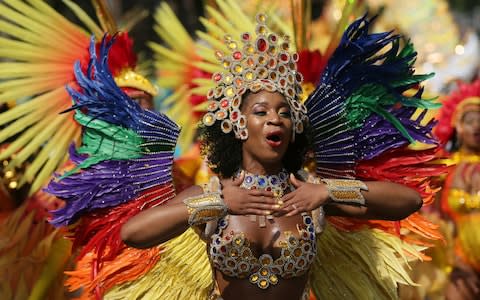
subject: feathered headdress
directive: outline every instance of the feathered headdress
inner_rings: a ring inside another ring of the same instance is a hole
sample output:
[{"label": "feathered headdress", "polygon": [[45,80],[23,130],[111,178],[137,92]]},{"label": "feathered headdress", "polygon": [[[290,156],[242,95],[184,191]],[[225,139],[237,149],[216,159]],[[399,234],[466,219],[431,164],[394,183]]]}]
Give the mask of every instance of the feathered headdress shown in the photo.
[{"label": "feathered headdress", "polygon": [[471,104],[476,106],[476,110],[480,110],[480,80],[477,80],[469,84],[461,82],[458,83],[458,88],[449,95],[442,99],[442,107],[439,112],[438,117],[438,124],[435,128],[434,132],[442,144],[446,144],[453,136],[456,122],[462,117],[465,112],[466,112],[473,107],[469,106]]}]

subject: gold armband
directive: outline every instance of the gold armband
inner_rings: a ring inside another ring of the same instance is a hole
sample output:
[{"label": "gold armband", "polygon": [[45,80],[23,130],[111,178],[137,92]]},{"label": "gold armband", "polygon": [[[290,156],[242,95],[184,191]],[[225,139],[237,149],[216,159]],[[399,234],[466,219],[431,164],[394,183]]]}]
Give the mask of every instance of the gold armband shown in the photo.
[{"label": "gold armband", "polygon": [[327,185],[327,189],[330,197],[333,202],[338,203],[351,204],[355,204],[363,206],[365,205],[365,200],[360,190],[368,190],[368,187],[363,182],[358,180],[336,179],[321,179],[321,181]]},{"label": "gold armband", "polygon": [[203,194],[186,198],[183,201],[187,207],[189,215],[188,224],[192,226],[206,223],[210,221],[217,220],[223,217],[227,214],[227,208],[224,203],[222,197],[221,192],[221,188],[218,181],[218,178],[209,181],[208,192],[204,192]]}]

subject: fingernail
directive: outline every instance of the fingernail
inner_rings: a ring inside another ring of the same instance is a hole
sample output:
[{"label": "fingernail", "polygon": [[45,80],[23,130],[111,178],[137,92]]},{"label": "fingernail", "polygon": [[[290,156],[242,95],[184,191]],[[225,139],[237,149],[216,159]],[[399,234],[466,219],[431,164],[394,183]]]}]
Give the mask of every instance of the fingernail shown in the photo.
[{"label": "fingernail", "polygon": [[280,205],[279,204],[275,204],[274,207],[276,208],[280,208]]},{"label": "fingernail", "polygon": [[270,215],[272,213],[269,211],[265,211],[265,215]]},{"label": "fingernail", "polygon": [[281,200],[277,200],[279,201],[277,202],[279,205],[283,205],[285,203]]}]

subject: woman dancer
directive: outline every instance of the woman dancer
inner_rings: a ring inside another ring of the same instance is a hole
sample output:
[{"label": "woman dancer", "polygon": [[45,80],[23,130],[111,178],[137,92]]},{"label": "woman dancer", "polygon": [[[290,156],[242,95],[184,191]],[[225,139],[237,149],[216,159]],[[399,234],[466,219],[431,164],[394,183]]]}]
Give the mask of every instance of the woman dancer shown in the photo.
[{"label": "woman dancer", "polygon": [[[171,176],[171,165],[179,128],[164,115],[142,109],[117,88],[106,69],[105,55],[109,46],[104,40],[98,57],[91,57],[87,75],[77,66],[76,71],[80,90],[69,90],[74,100],[77,117],[85,127],[84,134],[90,138],[72,158],[78,167],[50,184],[49,191],[65,200],[65,207],[54,212],[54,224],[72,224],[82,216],[81,226],[76,227],[77,235],[91,241],[92,255],[84,255],[85,265],[91,268],[81,279],[86,293],[105,294],[106,298],[120,299],[134,295],[167,299],[204,299],[208,296],[230,298],[299,298],[308,296],[308,283],[318,297],[328,299],[339,297],[366,299],[396,298],[398,282],[411,283],[397,260],[418,254],[417,249],[398,238],[396,230],[404,224],[415,231],[417,219],[408,218],[404,223],[331,218],[324,228],[324,215],[400,220],[421,207],[421,197],[414,190],[394,183],[378,182],[380,178],[399,182],[415,188],[425,197],[430,187],[427,177],[438,169],[423,166],[431,155],[405,148],[414,140],[434,144],[430,134],[431,124],[421,125],[422,116],[411,119],[417,107],[428,108],[429,102],[420,99],[421,92],[410,98],[402,95],[404,91],[429,76],[411,76],[415,54],[410,45],[398,52],[398,37],[389,33],[368,35],[369,21],[363,17],[350,26],[329,62],[317,88],[302,105],[301,75],[297,70],[298,55],[290,50],[290,41],[268,30],[265,15],[258,15],[255,33],[243,32],[238,42],[229,35],[225,36],[225,52],[216,51],[217,66],[224,69],[213,74],[213,86],[208,93],[208,111],[204,116],[201,128],[204,153],[217,175],[205,187],[191,187],[176,197]],[[305,152],[310,147],[308,136],[311,131],[318,177],[299,172]],[[150,249],[135,251],[119,242],[120,230],[127,244]],[[209,245],[207,258],[204,244],[189,226],[195,229]],[[394,46],[383,55],[374,55],[388,44]],[[209,264],[213,265],[215,283],[212,278]]]},{"label": "woman dancer", "polygon": [[447,299],[477,299],[480,295],[480,257],[478,251],[480,244],[480,235],[477,229],[480,219],[479,211],[480,207],[480,102],[480,81],[478,80],[470,84],[461,83],[455,91],[445,99],[439,118],[440,122],[436,132],[440,139],[445,142],[450,141],[451,159],[456,166],[447,177],[442,194],[441,208],[449,220],[453,221],[455,228],[455,256],[453,268],[446,290]]}]

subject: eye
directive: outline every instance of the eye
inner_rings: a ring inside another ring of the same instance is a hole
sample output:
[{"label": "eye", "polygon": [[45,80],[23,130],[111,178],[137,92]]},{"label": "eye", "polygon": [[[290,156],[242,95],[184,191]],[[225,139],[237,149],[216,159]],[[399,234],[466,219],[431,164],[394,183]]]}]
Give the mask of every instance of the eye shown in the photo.
[{"label": "eye", "polygon": [[266,111],[264,110],[257,110],[253,111],[253,114],[259,116],[264,116],[266,115]]},{"label": "eye", "polygon": [[290,118],[291,116],[291,112],[288,110],[283,110],[285,111],[281,111],[280,110],[279,115],[283,117]]}]

